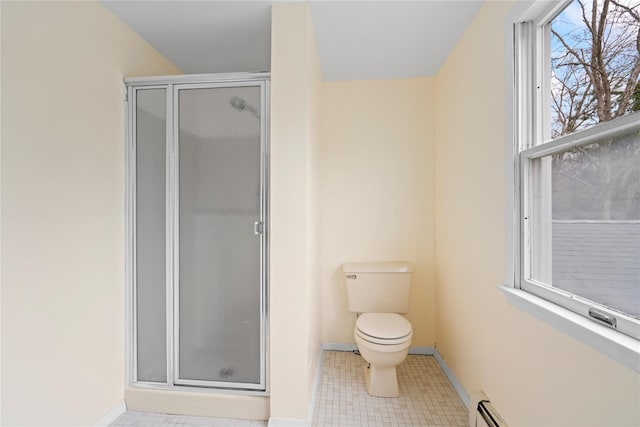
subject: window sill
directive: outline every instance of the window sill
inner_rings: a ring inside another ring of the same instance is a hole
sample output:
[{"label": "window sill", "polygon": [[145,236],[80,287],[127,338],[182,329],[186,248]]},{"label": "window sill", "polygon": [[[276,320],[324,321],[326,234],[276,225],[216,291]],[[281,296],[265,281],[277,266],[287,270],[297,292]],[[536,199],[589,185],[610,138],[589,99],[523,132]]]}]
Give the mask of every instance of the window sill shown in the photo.
[{"label": "window sill", "polygon": [[640,341],[609,328],[596,323],[579,315],[538,297],[518,289],[503,285],[498,287],[505,293],[507,300],[510,304],[547,323],[574,338],[592,347],[612,359],[635,371],[640,373]]}]

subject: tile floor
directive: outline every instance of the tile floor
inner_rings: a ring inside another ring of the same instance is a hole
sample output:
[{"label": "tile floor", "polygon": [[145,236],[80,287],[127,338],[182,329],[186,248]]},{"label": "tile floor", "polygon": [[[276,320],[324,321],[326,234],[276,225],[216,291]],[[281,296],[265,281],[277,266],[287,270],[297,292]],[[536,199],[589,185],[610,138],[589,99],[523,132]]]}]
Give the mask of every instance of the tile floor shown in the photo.
[{"label": "tile floor", "polygon": [[187,427],[191,426],[200,427],[267,427],[267,421],[254,421],[220,418],[200,417],[196,416],[174,415],[163,414],[132,411],[128,411],[112,422],[109,427]]},{"label": "tile floor", "polygon": [[454,426],[467,427],[469,414],[433,356],[411,355],[397,368],[400,390],[400,398],[378,398],[369,396],[366,392],[364,367],[365,363],[361,356],[348,352],[325,351],[323,355],[322,376],[316,398],[314,416],[312,422],[312,427],[359,426]]},{"label": "tile floor", "polygon": [[[320,383],[317,392],[312,427],[391,426],[454,426],[467,427],[467,411],[447,379],[432,356],[410,355],[398,368],[401,397],[397,398],[378,398],[367,395],[365,387],[364,361],[359,355],[349,352],[324,351]],[[267,421],[251,421],[230,419],[161,414],[128,411],[111,424],[112,427],[185,427],[189,426],[244,427],[266,427]]]}]

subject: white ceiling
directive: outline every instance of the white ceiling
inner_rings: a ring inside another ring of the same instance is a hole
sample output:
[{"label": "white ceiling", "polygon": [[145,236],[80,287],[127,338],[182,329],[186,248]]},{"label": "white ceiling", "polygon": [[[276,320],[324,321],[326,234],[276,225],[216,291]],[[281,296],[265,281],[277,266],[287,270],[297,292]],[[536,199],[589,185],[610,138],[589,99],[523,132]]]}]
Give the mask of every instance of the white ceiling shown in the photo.
[{"label": "white ceiling", "polygon": [[[324,80],[356,80],[429,76],[435,74],[482,4],[482,0],[462,1],[455,0],[408,1],[397,0],[393,1],[310,1],[310,8]],[[205,73],[247,71],[270,71],[270,60],[271,1],[193,1],[183,0],[163,1],[133,0],[125,1],[103,0],[103,4],[185,73]]]}]

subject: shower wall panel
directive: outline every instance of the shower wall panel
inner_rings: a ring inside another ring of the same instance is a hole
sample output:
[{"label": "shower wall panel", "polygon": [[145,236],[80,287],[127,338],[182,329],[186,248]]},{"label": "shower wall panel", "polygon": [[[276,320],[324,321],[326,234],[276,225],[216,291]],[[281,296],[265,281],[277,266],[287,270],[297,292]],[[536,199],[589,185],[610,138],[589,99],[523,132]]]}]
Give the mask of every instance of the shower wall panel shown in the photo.
[{"label": "shower wall panel", "polygon": [[136,277],[136,294],[137,380],[142,381],[163,383],[167,381],[166,296],[165,264],[166,258],[166,203],[165,190],[166,168],[166,88],[138,90],[136,96],[136,156],[136,261],[135,265]]}]

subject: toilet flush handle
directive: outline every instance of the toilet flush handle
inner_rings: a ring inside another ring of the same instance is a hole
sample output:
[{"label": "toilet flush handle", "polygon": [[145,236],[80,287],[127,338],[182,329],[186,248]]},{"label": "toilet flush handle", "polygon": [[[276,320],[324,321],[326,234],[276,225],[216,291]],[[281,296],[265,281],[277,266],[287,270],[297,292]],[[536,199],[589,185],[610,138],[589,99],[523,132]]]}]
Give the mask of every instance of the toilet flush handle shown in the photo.
[{"label": "toilet flush handle", "polygon": [[357,275],[355,274],[347,274],[346,277],[348,279],[353,279],[353,280],[357,279]]}]

